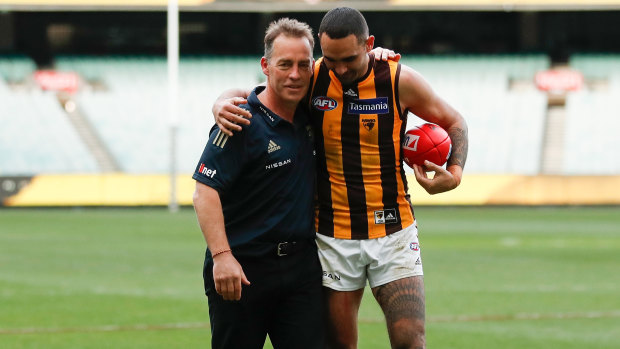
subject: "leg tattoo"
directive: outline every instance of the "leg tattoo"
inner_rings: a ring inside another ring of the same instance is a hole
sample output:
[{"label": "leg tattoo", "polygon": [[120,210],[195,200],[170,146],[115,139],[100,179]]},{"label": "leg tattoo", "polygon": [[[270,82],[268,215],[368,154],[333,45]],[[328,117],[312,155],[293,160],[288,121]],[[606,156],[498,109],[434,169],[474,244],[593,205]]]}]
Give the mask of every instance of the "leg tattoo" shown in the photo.
[{"label": "leg tattoo", "polygon": [[377,287],[373,289],[373,294],[384,312],[385,316],[391,343],[393,348],[425,348],[425,331],[424,327],[425,317],[425,304],[423,278],[422,276],[418,276],[398,280]]}]

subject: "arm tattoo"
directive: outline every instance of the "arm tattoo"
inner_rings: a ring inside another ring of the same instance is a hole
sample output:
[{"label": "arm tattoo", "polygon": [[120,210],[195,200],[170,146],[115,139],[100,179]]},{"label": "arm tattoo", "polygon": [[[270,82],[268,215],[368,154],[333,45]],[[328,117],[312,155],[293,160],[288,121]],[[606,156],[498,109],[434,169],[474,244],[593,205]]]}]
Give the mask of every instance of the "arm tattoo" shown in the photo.
[{"label": "arm tattoo", "polygon": [[465,163],[467,158],[468,148],[468,135],[467,128],[451,127],[448,132],[452,143],[452,153],[448,161],[447,166],[457,165],[464,169]]}]

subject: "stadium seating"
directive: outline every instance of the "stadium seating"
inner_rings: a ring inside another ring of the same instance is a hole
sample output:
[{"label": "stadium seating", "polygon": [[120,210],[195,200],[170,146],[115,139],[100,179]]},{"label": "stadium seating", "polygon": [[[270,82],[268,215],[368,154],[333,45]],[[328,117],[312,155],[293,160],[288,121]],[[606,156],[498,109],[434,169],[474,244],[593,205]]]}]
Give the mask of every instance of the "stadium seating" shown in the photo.
[{"label": "stadium seating", "polygon": [[27,175],[39,173],[84,173],[95,172],[97,168],[94,160],[68,120],[54,94],[23,88],[13,91],[8,84],[23,83],[28,80],[35,69],[35,65],[29,58],[21,56],[0,57],[0,102],[2,106],[0,134],[0,175]]},{"label": "stadium seating", "polygon": [[[546,103],[546,96],[534,89],[510,90],[510,81],[519,80],[532,81],[537,71],[547,69],[550,65],[548,57],[541,55],[523,55],[497,56],[425,56],[403,57],[402,62],[413,68],[422,74],[436,91],[465,117],[468,123],[470,140],[467,167],[468,172],[477,173],[498,173],[537,174],[540,169],[540,161]],[[408,128],[423,122],[416,117],[410,119]]]},{"label": "stadium seating", "polygon": [[565,147],[564,173],[571,175],[581,175],[594,173],[602,175],[620,174],[620,156],[617,155],[617,151],[620,147],[620,140],[616,131],[620,125],[620,102],[618,98],[620,94],[620,55],[581,54],[571,57],[570,66],[582,72],[586,81],[604,80],[608,82],[597,90],[588,89],[569,95],[567,101],[567,113]]},{"label": "stadium seating", "polygon": [[34,62],[27,57],[23,56],[18,56],[6,56],[4,57],[0,56],[0,80],[3,80],[9,82],[21,81],[30,76],[30,75],[36,68]]},{"label": "stadium seating", "polygon": [[55,96],[49,93],[36,91],[7,93],[0,90],[0,103],[7,112],[2,112],[0,134],[0,175],[27,175],[39,173],[87,173],[96,172],[97,167],[92,157],[68,120]]},{"label": "stadium seating", "polygon": [[[401,61],[419,71],[438,93],[465,116],[469,125],[470,144],[467,171],[471,173],[504,173],[533,175],[539,173],[546,107],[546,96],[533,88],[510,88],[515,81],[531,81],[537,71],[547,69],[551,63],[546,55],[530,55],[448,56],[404,56]],[[121,171],[129,173],[166,173],[169,169],[169,123],[167,93],[167,67],[165,58],[149,56],[100,57],[67,56],[56,58],[56,69],[77,72],[86,82],[74,97],[80,111],[89,120],[120,165]],[[27,80],[36,67],[25,57],[0,57],[0,102],[3,106],[0,148],[0,175],[47,173],[65,173],[98,172],[98,166],[69,122],[54,94],[28,89],[15,89],[11,87],[15,82]],[[570,94],[568,98],[563,173],[568,174],[616,174],[620,172],[619,161],[605,161],[605,150],[618,149],[619,143],[612,131],[620,119],[617,114],[620,104],[613,99],[620,93],[620,57],[611,55],[576,55],[570,61],[571,66],[582,71],[587,79],[607,79],[605,90],[591,90]],[[210,109],[215,97],[225,89],[235,87],[251,87],[264,80],[257,57],[196,56],[181,58],[179,70],[179,110],[177,164],[179,173],[190,173],[199,158],[213,123]],[[584,125],[593,120],[597,123],[596,133],[584,132]],[[593,158],[595,166],[583,167],[583,158]],[[421,123],[417,117],[410,116],[408,127]]]},{"label": "stadium seating", "polygon": [[[122,171],[132,173],[166,173],[169,169],[169,124],[167,92],[167,66],[165,58],[147,57],[115,57],[97,58],[75,57],[58,57],[57,67],[62,70],[72,70],[94,83],[103,84],[104,90],[87,89],[76,97],[78,104],[99,132],[121,165]],[[191,173],[201,154],[213,122],[210,110],[214,99],[225,89],[235,87],[251,87],[257,84],[260,71],[259,59],[247,57],[189,57],[181,60],[179,68],[179,111],[177,165],[180,172]]]}]

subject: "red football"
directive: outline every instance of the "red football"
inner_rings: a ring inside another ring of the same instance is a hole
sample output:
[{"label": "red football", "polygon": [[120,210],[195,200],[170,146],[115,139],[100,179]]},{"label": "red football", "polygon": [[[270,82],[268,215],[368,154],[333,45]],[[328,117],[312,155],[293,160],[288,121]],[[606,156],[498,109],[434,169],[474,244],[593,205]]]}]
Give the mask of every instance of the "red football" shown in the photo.
[{"label": "red football", "polygon": [[402,147],[404,162],[411,167],[415,164],[423,166],[426,159],[427,160],[441,166],[445,164],[451,153],[452,146],[451,141],[446,131],[437,124],[427,123],[422,125],[414,127],[406,132],[404,137]]}]

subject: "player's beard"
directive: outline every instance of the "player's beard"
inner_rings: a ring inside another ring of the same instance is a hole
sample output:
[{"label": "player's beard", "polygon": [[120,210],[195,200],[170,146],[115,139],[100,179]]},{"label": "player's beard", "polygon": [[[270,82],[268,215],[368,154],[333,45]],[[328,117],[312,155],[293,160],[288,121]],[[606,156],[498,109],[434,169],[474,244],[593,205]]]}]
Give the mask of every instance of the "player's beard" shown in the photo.
[{"label": "player's beard", "polygon": [[352,83],[357,80],[357,74],[354,72],[349,71],[343,75],[339,75],[334,72],[336,76],[341,83],[343,85],[347,85]]}]

